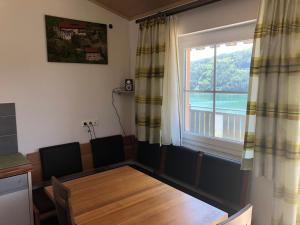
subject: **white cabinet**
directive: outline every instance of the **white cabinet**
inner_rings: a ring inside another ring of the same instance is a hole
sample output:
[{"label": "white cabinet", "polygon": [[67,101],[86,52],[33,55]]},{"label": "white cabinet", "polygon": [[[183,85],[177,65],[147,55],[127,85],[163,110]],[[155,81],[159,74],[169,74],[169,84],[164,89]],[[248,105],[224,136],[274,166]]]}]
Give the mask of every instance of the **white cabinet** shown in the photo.
[{"label": "white cabinet", "polygon": [[33,225],[32,214],[32,207],[31,176],[30,172],[28,173],[19,175],[0,179],[0,225]]}]

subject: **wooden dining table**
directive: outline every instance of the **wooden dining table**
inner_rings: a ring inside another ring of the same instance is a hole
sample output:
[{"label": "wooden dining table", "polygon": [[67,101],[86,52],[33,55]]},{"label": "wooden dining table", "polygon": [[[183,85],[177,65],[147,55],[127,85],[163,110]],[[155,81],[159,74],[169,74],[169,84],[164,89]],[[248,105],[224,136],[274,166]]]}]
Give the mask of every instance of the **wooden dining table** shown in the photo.
[{"label": "wooden dining table", "polygon": [[[71,204],[76,225],[137,225],[161,225],[165,224],[176,225],[215,225],[228,218],[227,213],[176,189],[129,166],[124,166],[118,168],[65,182],[63,184],[71,190]],[[52,187],[50,186],[45,188],[46,193],[53,199],[53,194]]]}]

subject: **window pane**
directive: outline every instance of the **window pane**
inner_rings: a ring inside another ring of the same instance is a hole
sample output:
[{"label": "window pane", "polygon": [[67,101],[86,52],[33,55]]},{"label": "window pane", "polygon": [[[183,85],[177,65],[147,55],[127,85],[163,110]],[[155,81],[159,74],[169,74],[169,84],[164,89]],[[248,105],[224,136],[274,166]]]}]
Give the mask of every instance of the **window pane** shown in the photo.
[{"label": "window pane", "polygon": [[242,142],[244,137],[245,127],[246,110],[247,102],[247,94],[238,94],[216,93],[216,104],[215,127],[215,135],[216,137],[229,139]]},{"label": "window pane", "polygon": [[248,83],[250,70],[250,66],[252,50],[252,41],[247,41],[243,42],[241,41],[239,42],[222,44],[216,47],[216,91],[224,91],[247,92],[248,90]]},{"label": "window pane", "polygon": [[186,96],[185,121],[185,130],[201,136],[213,136],[213,94],[211,93],[196,93],[186,92]]},{"label": "window pane", "polygon": [[208,46],[203,48],[192,48],[186,50],[186,86],[186,90],[190,90],[209,91],[213,90],[213,84],[214,62],[214,48]]}]

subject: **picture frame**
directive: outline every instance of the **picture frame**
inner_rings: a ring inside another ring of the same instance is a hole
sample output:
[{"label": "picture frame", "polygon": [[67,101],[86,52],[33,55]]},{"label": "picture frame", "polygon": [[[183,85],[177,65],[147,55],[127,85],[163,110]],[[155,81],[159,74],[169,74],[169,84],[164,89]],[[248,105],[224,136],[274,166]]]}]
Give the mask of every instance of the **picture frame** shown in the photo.
[{"label": "picture frame", "polygon": [[98,23],[89,22],[59,17],[47,15],[45,15],[46,34],[47,44],[47,54],[48,62],[74,63],[97,64],[108,64],[107,32],[107,25]]}]

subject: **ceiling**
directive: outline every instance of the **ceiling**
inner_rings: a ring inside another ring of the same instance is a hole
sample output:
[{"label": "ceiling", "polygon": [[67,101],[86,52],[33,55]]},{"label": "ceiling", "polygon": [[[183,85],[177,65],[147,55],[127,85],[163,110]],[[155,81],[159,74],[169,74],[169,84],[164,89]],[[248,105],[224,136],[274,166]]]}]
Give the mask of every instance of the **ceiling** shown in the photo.
[{"label": "ceiling", "polygon": [[136,19],[153,14],[154,14],[160,11],[176,7],[177,6],[196,1],[194,0],[120,0],[89,0],[113,12],[114,13],[119,15],[129,20],[133,20]]}]

